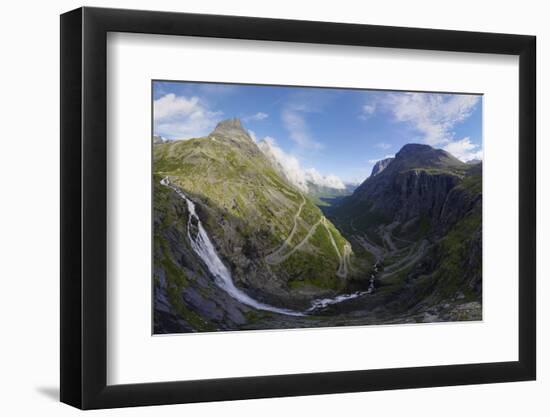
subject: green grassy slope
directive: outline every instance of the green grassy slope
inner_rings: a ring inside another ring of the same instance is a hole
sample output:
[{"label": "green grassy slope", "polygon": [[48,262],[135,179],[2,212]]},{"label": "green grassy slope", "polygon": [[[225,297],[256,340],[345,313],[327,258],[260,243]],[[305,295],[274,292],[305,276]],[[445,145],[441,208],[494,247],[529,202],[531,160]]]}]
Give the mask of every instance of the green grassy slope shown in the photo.
[{"label": "green grassy slope", "polygon": [[[155,181],[165,177],[184,191],[197,205],[197,211],[219,254],[232,272],[237,285],[244,287],[259,298],[279,304],[299,303],[316,295],[343,288],[346,284],[346,278],[336,276],[340,258],[330,240],[329,230],[341,254],[347,241],[327,219],[326,226],[319,226],[324,216],[317,206],[292,185],[285,181],[246,133],[234,132],[226,136],[223,130],[207,137],[168,142],[154,146],[154,169]],[[301,281],[308,290],[295,291],[296,281]],[[280,249],[278,255],[268,263],[265,258]]]}]

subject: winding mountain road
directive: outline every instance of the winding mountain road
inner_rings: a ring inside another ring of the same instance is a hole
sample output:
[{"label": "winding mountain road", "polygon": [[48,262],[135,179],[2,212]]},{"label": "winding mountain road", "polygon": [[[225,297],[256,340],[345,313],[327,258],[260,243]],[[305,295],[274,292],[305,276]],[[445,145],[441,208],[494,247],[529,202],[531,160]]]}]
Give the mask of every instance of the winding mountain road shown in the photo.
[{"label": "winding mountain road", "polygon": [[306,203],[306,198],[301,193],[302,201],[298,209],[293,218],[294,224],[289,234],[282,244],[276,250],[269,254],[264,258],[267,263],[271,265],[277,265],[283,262],[306,243],[316,231],[319,225],[323,225],[327,233],[337,255],[339,260],[339,265],[336,273],[339,277],[344,278],[348,275],[350,258],[352,251],[351,246],[347,242],[344,246],[342,254],[327,224],[327,220],[325,216],[321,216],[319,220],[311,227],[305,237],[299,243],[292,247],[291,243],[298,228],[298,220],[301,214],[303,208]]},{"label": "winding mountain road", "polygon": [[417,248],[413,248],[409,254],[404,258],[398,262],[388,267],[384,268],[384,272],[380,276],[381,279],[386,278],[392,275],[400,272],[410,267],[414,264],[418,262],[424,255],[428,246],[428,241],[423,240]]},{"label": "winding mountain road", "polygon": [[[267,262],[275,265],[285,261],[289,257],[297,250],[301,248],[309,239],[313,235],[317,228],[321,224],[323,217],[321,217],[310,229],[307,234],[302,241],[292,248],[290,251],[283,255],[278,255],[279,257],[275,259],[266,259]],[[268,255],[268,257],[270,256],[272,255]]]},{"label": "winding mountain road", "polygon": [[367,239],[365,235],[354,235],[353,237],[358,241],[361,246],[375,257],[375,263],[379,263],[383,261],[384,257],[384,249],[376,245]]},{"label": "winding mountain road", "polygon": [[330,230],[327,225],[325,217],[322,217],[322,223],[326,230],[329,236],[331,242],[339,259],[339,266],[336,274],[340,277],[345,278],[348,273],[348,267],[349,257],[351,253],[351,249],[350,245],[346,243],[343,250],[343,254],[340,254],[338,247]]},{"label": "winding mountain road", "polygon": [[304,196],[301,193],[302,201],[294,217],[294,224],[292,229],[289,235],[278,249],[265,257],[266,262],[270,264],[276,264],[280,263],[285,259],[282,259],[282,254],[289,245],[290,247],[290,243],[295,233],[298,226],[298,219],[305,204],[306,200]]}]

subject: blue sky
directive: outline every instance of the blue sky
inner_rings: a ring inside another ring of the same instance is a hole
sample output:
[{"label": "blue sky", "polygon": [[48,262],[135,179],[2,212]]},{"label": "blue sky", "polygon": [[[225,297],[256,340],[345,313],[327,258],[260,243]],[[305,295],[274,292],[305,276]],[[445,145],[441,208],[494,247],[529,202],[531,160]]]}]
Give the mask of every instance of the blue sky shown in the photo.
[{"label": "blue sky", "polygon": [[169,139],[182,139],[205,136],[223,119],[238,117],[256,140],[273,147],[284,166],[303,171],[311,170],[323,176],[334,176],[345,182],[362,182],[370,173],[373,165],[377,160],[393,155],[406,143],[424,143],[447,150],[464,161],[482,158],[482,97],[473,95],[393,92],[389,91],[312,88],[154,81],[153,86],[154,114],[154,133]]}]

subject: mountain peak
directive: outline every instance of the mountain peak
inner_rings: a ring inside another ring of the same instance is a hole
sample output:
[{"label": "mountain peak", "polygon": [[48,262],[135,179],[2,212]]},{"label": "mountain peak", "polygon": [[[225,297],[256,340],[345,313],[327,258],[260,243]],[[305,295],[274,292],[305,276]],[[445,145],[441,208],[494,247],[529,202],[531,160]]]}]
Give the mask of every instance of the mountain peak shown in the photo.
[{"label": "mountain peak", "polygon": [[425,153],[431,152],[433,151],[437,151],[436,149],[428,145],[423,144],[411,143],[403,146],[396,156],[403,156],[412,154]]},{"label": "mountain peak", "polygon": [[236,118],[231,118],[219,122],[213,131],[209,136],[211,137],[216,136],[223,137],[235,140],[248,140],[252,141],[251,137],[242,125],[240,119]]},{"label": "mountain peak", "polygon": [[411,168],[420,168],[425,167],[442,168],[454,166],[461,166],[465,164],[456,158],[448,152],[442,149],[437,149],[425,144],[405,144],[395,156],[395,160],[401,165]]},{"label": "mountain peak", "polygon": [[231,118],[219,122],[216,127],[215,130],[220,129],[240,129],[244,130],[241,123],[240,119],[236,118]]}]

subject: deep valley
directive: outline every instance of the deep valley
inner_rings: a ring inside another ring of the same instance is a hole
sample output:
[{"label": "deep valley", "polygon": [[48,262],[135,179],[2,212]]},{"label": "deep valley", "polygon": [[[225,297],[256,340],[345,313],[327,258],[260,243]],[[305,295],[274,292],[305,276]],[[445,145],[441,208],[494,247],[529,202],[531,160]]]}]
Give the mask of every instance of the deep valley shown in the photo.
[{"label": "deep valley", "polygon": [[208,136],[183,140],[154,139],[153,198],[153,240],[154,334],[169,333],[340,326],[429,322],[482,320],[482,163],[464,163],[444,150],[421,144],[406,144],[392,157],[376,162],[370,175],[358,186],[335,189],[310,183],[301,188],[294,184],[261,143],[254,140],[237,118],[221,122]]}]

